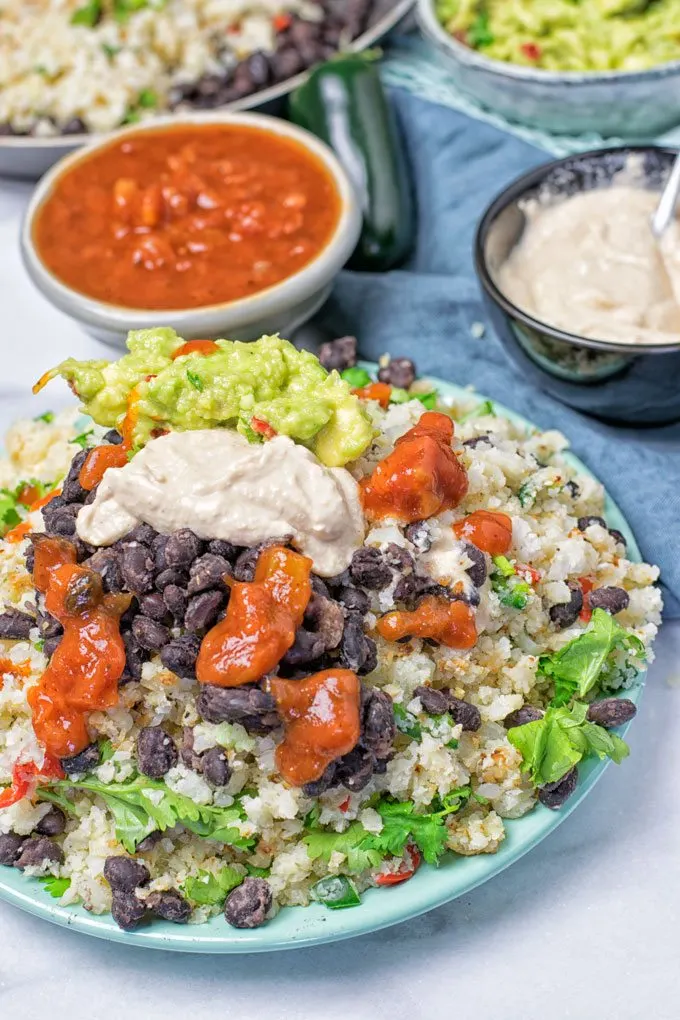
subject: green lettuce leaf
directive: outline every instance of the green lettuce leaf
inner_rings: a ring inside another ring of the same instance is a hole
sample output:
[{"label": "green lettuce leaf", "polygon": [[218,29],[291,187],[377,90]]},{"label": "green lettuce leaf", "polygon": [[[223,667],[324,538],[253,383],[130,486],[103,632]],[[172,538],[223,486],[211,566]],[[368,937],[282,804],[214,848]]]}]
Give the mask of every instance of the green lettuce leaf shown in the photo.
[{"label": "green lettuce leaf", "polygon": [[542,719],[508,730],[508,739],[523,757],[522,770],[530,773],[533,782],[538,786],[557,782],[585,757],[593,753],[601,759],[609,757],[618,765],[629,753],[629,748],[621,738],[598,725],[587,721],[588,704],[577,702],[571,707],[549,707]]},{"label": "green lettuce leaf", "polygon": [[644,656],[644,647],[639,639],[621,627],[611,615],[601,608],[595,608],[587,630],[555,653],[539,658],[538,673],[553,680],[556,689],[552,703],[555,708],[566,704],[575,696],[582,699],[596,686],[612,652],[622,646],[638,657]]}]

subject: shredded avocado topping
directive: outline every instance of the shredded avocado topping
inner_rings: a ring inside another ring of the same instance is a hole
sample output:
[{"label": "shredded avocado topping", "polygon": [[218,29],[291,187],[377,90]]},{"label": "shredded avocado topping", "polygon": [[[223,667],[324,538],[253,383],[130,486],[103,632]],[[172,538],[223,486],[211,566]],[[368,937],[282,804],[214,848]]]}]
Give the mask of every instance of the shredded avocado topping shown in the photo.
[{"label": "shredded avocado topping", "polygon": [[137,450],[161,432],[233,427],[253,442],[262,442],[261,427],[263,422],[275,433],[285,435],[310,448],[326,466],[342,466],[361,455],[373,439],[373,429],[357,397],[336,371],[328,373],[312,353],[299,350],[276,334],[251,342],[216,340],[217,351],[207,354],[195,352],[173,358],[173,354],[185,343],[171,327],[131,331],[127,340],[128,353],[116,361],[67,359],[40,379],[37,389],[56,376],[64,378],[81,400],[83,409],[101,427],[120,427],[129,409],[131,392],[135,393],[132,445]]},{"label": "shredded avocado topping", "polygon": [[554,71],[640,71],[680,58],[680,6],[676,0],[436,0],[437,17],[450,34],[492,59]]}]

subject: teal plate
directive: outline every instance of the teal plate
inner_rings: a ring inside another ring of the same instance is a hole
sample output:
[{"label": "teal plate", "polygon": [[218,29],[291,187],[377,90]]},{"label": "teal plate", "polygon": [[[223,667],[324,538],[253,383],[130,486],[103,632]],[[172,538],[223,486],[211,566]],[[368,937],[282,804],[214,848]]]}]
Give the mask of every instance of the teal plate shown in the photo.
[{"label": "teal plate", "polygon": [[[307,947],[366,934],[407,920],[453,900],[493,877],[530,851],[568,817],[590,792],[607,767],[608,761],[588,760],[579,770],[579,786],[565,807],[556,813],[540,805],[523,818],[505,821],[506,836],[497,854],[472,857],[447,856],[438,868],[423,865],[411,881],[386,889],[371,889],[363,894],[361,906],[334,912],[316,903],[308,907],[284,908],[268,925],[249,931],[230,928],[220,914],[201,926],[180,926],[158,921],[133,933],[121,931],[109,915],[95,916],[78,906],[60,907],[38,883],[9,868],[0,868],[0,898],[47,921],[97,937],[140,947],[199,953],[251,953]],[[609,524],[622,532],[627,539],[629,559],[640,562],[641,556],[630,528],[616,505],[607,496],[606,515]],[[432,379],[442,396],[470,401],[470,392],[448,382]],[[494,402],[498,413],[528,428],[534,428],[525,419]],[[576,457],[566,454],[567,459],[583,474],[593,475]],[[642,691],[639,685],[626,695],[637,702]],[[367,364],[367,369],[375,371],[376,366]]]}]

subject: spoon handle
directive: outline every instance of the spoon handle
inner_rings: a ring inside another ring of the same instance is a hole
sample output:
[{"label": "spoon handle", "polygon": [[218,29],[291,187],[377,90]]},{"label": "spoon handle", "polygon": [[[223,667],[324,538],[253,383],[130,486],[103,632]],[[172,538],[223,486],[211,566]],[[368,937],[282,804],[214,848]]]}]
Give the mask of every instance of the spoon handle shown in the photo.
[{"label": "spoon handle", "polygon": [[652,233],[658,238],[663,234],[674,216],[680,190],[680,153],[678,153],[671,173],[662,193],[660,200],[651,220]]}]

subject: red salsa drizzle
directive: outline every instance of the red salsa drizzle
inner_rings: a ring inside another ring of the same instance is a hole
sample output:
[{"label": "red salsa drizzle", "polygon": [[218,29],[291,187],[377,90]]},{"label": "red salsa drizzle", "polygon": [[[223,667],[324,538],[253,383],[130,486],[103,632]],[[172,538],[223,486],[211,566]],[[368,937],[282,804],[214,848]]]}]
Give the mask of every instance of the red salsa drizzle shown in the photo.
[{"label": "red salsa drizzle", "polygon": [[377,622],[377,630],[382,637],[391,641],[398,641],[406,637],[428,638],[448,647],[459,649],[467,649],[475,646],[477,635],[474,613],[468,605],[461,601],[449,601],[433,596],[425,596],[414,611],[396,611],[386,614]]},{"label": "red salsa drizzle", "polygon": [[425,412],[417,424],[397,441],[393,452],[377,465],[372,474],[360,483],[363,506],[367,516],[376,519],[391,517],[406,523],[426,519],[458,505],[465,496],[468,486],[467,474],[450,446],[455,432],[453,422],[448,416],[437,412]]},{"label": "red salsa drizzle", "polygon": [[493,556],[506,554],[510,550],[512,542],[512,522],[509,516],[501,512],[478,509],[453,525],[454,532],[458,538],[470,542],[482,551],[486,552]]}]

